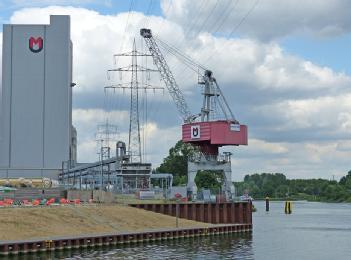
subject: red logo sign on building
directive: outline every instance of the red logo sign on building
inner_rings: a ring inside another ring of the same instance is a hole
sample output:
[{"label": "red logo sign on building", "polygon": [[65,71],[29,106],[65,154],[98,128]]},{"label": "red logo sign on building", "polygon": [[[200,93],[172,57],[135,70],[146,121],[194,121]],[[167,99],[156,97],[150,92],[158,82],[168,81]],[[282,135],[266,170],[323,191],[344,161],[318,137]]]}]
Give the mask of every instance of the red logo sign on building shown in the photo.
[{"label": "red logo sign on building", "polygon": [[36,53],[40,52],[43,48],[43,41],[42,37],[36,37],[38,38],[30,37],[29,42],[29,48],[32,52]]}]

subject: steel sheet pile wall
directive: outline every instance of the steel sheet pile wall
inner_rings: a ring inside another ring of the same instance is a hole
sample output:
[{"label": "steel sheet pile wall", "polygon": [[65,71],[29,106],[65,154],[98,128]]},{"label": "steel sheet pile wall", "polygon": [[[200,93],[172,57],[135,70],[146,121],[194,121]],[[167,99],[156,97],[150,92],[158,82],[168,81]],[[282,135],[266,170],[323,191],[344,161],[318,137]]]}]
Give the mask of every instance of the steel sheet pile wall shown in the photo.
[{"label": "steel sheet pile wall", "polygon": [[[228,233],[248,232],[252,232],[252,204],[248,202],[238,202],[234,203],[218,203],[214,204],[206,203],[189,203],[179,204],[179,217],[206,223],[217,224],[209,227],[181,228],[165,230],[154,230],[138,232],[111,234],[107,234],[80,236],[72,238],[55,238],[43,240],[11,241],[6,241],[0,242],[0,256],[3,255],[35,252],[87,247],[109,245],[149,242],[160,240],[167,240],[190,237],[205,236]],[[177,204],[167,203],[169,204],[131,204],[130,206],[172,216],[176,216],[176,210]]]},{"label": "steel sheet pile wall", "polygon": [[15,241],[10,241],[0,242],[0,255],[9,255],[30,253],[48,251],[67,249],[78,248],[124,244],[139,243],[166,240],[170,240],[180,238],[185,238],[223,234],[245,232],[251,232],[251,224],[237,224],[235,225],[224,225],[212,227],[196,228],[185,228],[169,230],[149,231],[134,233],[105,234],[93,236],[94,235],[87,236],[83,236],[72,238],[55,238],[48,240]]},{"label": "steel sheet pile wall", "polygon": [[[252,224],[252,204],[249,202],[235,202],[233,203],[218,203],[214,204],[210,203],[193,203],[179,204],[179,217],[191,220],[208,223],[217,224]],[[167,204],[130,204],[130,206],[172,216],[176,216],[176,210],[177,204],[173,203]]]}]

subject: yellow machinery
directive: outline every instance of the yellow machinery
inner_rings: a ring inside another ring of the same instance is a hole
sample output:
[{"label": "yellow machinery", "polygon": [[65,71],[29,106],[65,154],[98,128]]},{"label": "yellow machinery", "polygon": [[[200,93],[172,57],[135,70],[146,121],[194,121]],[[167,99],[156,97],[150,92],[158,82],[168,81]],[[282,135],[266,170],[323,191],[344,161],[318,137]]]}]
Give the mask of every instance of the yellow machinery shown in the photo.
[{"label": "yellow machinery", "polygon": [[0,179],[0,186],[5,186],[18,187],[25,187],[44,188],[51,188],[52,186],[52,180],[48,178],[35,178],[31,179],[23,178],[11,178],[7,179]]}]

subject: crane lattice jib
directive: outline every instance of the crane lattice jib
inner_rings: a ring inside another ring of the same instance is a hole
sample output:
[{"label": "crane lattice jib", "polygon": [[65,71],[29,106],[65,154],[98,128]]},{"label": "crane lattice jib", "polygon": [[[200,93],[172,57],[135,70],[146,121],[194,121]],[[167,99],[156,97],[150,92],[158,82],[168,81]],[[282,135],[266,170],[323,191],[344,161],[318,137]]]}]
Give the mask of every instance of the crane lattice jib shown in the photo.
[{"label": "crane lattice jib", "polygon": [[184,122],[192,122],[192,116],[185,100],[182,92],[176,82],[174,77],[155,40],[153,37],[150,29],[141,29],[140,34],[145,40],[151,54],[153,58],[155,64],[158,69],[165,84],[171,96],[174,101],[179,112]]}]

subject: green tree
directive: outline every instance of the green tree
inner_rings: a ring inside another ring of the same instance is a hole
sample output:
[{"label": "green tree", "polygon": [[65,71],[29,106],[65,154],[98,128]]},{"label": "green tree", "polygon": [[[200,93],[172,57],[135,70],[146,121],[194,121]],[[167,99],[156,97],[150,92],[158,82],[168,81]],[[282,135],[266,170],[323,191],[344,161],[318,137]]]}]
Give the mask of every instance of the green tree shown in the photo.
[{"label": "green tree", "polygon": [[173,181],[173,185],[178,186],[176,185],[186,184],[187,180],[187,165],[188,157],[195,153],[195,147],[187,143],[183,143],[181,140],[176,143],[176,145],[169,150],[169,155],[164,159],[162,164],[156,169],[157,172],[166,173],[171,173],[174,177]]},{"label": "green tree", "polygon": [[339,182],[339,184],[344,186],[348,189],[351,189],[351,171],[349,171],[347,175],[342,177]]},{"label": "green tree", "polygon": [[196,176],[195,178],[195,182],[199,190],[200,189],[210,189],[211,191],[212,192],[217,193],[219,192],[221,188],[221,184],[223,181],[223,173],[219,171],[199,171]]}]

